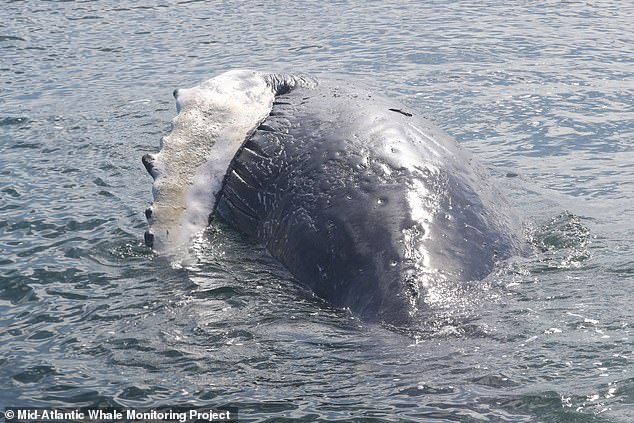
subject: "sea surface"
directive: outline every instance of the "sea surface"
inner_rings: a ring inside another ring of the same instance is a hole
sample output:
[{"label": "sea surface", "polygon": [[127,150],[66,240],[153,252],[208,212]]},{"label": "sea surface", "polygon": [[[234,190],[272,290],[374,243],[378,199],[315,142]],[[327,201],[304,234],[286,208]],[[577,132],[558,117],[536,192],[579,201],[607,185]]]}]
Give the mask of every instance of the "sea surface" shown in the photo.
[{"label": "sea surface", "polygon": [[[627,1],[310,1],[0,1],[0,409],[11,406],[132,408],[142,410],[175,407],[238,407],[241,421],[364,422],[634,422],[634,3]],[[453,136],[485,166],[524,221],[536,254],[500,264],[488,279],[468,286],[450,286],[419,328],[410,331],[369,324],[312,296],[261,248],[226,226],[211,227],[195,262],[178,267],[143,246],[144,210],[151,201],[151,179],[140,164],[143,153],[156,152],[176,113],[171,91],[192,86],[233,67],[344,77],[407,103]]]}]

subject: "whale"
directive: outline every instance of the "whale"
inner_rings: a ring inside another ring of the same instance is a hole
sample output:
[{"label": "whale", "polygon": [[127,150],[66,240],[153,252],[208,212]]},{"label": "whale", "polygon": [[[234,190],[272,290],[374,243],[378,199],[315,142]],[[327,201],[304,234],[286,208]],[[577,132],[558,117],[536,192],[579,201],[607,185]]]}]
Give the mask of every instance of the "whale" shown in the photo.
[{"label": "whale", "polygon": [[414,109],[347,80],[249,70],[233,70],[218,75],[194,87],[174,90],[177,112],[170,132],[162,138],[160,152],[143,156],[142,162],[153,179],[153,203],[145,212],[149,225],[144,241],[159,254],[170,255],[185,248],[209,226],[221,221],[262,245],[303,285],[333,306],[347,309],[364,320],[397,325],[411,324],[430,304],[430,295],[445,284],[471,283],[485,279],[498,263],[527,251],[522,224],[483,166],[459,146],[457,142]]}]

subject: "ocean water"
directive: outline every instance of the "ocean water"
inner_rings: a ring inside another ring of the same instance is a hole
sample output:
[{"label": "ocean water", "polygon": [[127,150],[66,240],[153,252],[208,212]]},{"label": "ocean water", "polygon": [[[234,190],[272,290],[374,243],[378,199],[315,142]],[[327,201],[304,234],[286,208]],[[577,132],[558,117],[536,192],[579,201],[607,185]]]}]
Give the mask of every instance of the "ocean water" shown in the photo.
[{"label": "ocean water", "polygon": [[[110,1],[26,1],[2,1],[0,5],[0,409],[8,406],[153,408],[238,406],[241,421],[399,421],[628,422],[634,419],[634,257],[634,4],[616,1],[355,1],[294,2]],[[151,201],[151,181],[139,160],[144,153],[155,152],[176,113],[171,93],[177,87],[189,87],[233,67],[344,76],[411,105],[450,133],[486,167],[526,223],[536,254],[502,263],[488,279],[474,285],[449,287],[422,326],[413,332],[366,324],[343,310],[334,309],[300,287],[264,250],[225,226],[210,228],[196,261],[187,267],[175,267],[143,246],[144,210]]]}]

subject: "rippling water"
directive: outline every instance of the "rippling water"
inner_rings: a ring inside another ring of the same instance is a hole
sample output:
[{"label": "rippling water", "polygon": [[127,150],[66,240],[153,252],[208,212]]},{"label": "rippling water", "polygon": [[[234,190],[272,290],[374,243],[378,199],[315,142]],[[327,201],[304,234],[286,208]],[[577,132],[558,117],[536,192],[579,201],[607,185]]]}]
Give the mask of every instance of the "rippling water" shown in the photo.
[{"label": "rippling water", "polygon": [[[631,244],[634,234],[634,7],[628,1],[513,1],[507,2],[291,2],[78,2],[2,1],[0,17],[0,406],[109,406],[141,408],[178,405],[238,406],[243,420],[310,421],[630,421],[634,411],[634,263]],[[407,333],[365,323],[312,297],[262,250],[228,228],[213,228],[192,267],[175,268],[143,246],[144,209],[151,200],[150,180],[139,162],[142,154],[156,150],[175,113],[171,93],[234,67],[344,75],[407,102],[443,127],[485,164],[532,229],[537,255],[501,265],[494,275],[476,286],[449,287],[421,329]]]}]

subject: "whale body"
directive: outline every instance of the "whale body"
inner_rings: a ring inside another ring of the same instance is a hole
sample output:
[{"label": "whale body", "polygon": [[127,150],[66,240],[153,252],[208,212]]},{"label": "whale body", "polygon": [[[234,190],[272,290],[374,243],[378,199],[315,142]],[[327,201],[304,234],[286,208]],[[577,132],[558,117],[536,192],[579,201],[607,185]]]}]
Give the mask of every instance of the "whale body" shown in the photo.
[{"label": "whale body", "polygon": [[443,283],[481,280],[493,270],[496,262],[524,252],[525,244],[522,226],[485,172],[451,137],[409,108],[387,98],[344,82],[297,75],[273,74],[254,71],[232,71],[220,75],[196,87],[175,91],[178,113],[171,133],[163,139],[161,152],[143,157],[143,163],[154,179],[154,203],[146,212],[150,227],[145,241],[160,253],[168,254],[187,245],[193,236],[218,218],[259,242],[303,284],[337,307],[344,307],[367,320],[406,325],[426,304],[428,293]]}]

